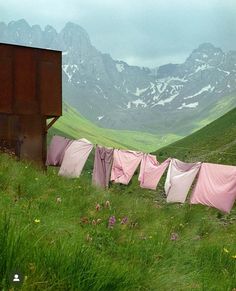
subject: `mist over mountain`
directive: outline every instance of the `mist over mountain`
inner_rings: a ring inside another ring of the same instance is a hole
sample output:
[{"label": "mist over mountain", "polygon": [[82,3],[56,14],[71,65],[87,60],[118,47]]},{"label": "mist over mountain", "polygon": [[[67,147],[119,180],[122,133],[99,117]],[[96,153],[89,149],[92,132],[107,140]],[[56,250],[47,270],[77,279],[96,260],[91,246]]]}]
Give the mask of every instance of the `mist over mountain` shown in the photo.
[{"label": "mist over mountain", "polygon": [[[62,50],[63,60],[62,70],[63,74],[63,99],[76,108],[79,112],[92,121],[104,127],[155,132],[164,134],[169,133],[187,134],[195,128],[195,121],[207,116],[212,108],[220,101],[236,92],[236,51],[224,52],[210,43],[202,44],[191,53],[183,64],[169,64],[153,69],[129,65],[123,61],[113,60],[109,54],[103,54],[92,45],[88,34],[83,28],[76,24],[69,22],[59,33],[49,24],[43,29],[38,25],[30,26],[24,19],[17,21],[13,21],[8,24],[0,23],[0,42],[11,43]],[[236,97],[232,104],[236,107]]]}]

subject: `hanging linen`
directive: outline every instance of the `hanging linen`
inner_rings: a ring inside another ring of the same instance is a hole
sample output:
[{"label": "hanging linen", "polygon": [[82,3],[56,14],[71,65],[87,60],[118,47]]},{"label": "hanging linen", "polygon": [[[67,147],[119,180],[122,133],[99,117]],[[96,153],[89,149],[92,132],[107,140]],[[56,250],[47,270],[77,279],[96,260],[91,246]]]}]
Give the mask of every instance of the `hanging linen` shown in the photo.
[{"label": "hanging linen", "polygon": [[127,185],[130,181],[135,171],[140,163],[144,153],[140,152],[133,151],[127,150],[120,150],[114,149],[113,159],[114,157],[111,174],[111,178],[110,180],[115,182],[116,183],[121,183]]},{"label": "hanging linen", "polygon": [[145,154],[143,157],[140,168],[140,172],[138,180],[140,181],[140,187],[149,189],[154,190],[156,190],[156,188],[161,178],[168,166],[170,162],[170,159],[165,160],[161,165],[156,159],[156,156],[149,154]]},{"label": "hanging linen", "polygon": [[69,139],[64,137],[58,136],[53,136],[53,137],[49,146],[47,154],[47,158],[46,165],[49,166],[61,166],[61,165],[64,155],[66,149],[72,142],[73,141]]},{"label": "hanging linen", "polygon": [[203,163],[199,175],[198,180],[190,200],[190,204],[201,204],[216,208],[224,212],[229,213],[233,206],[236,199],[236,166],[218,165],[220,164]]},{"label": "hanging linen", "polygon": [[59,175],[73,178],[74,177],[79,177],[86,161],[87,161],[89,155],[93,148],[93,144],[87,140],[85,139],[81,139],[79,140],[73,141],[67,149],[66,149],[64,157],[59,171]]},{"label": "hanging linen", "polygon": [[184,203],[186,199],[187,195],[194,180],[199,171],[201,164],[200,162],[196,163],[185,163],[177,159],[171,159],[171,161],[168,169],[167,176],[165,184],[165,192],[167,196],[167,202],[179,202]]},{"label": "hanging linen", "polygon": [[104,188],[108,187],[110,178],[112,165],[113,161],[113,149],[99,146],[97,146],[95,150],[94,166],[92,180],[93,184],[100,187]]}]

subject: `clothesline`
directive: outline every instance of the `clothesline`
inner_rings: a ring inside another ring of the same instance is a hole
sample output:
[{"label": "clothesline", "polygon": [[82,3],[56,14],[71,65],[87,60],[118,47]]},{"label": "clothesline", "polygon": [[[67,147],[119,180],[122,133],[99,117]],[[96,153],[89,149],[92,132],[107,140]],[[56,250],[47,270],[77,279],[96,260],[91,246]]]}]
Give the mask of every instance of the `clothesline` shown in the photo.
[{"label": "clothesline", "polygon": [[[236,199],[236,166],[231,166],[201,162],[187,163],[174,158],[169,158],[160,164],[157,160],[155,155],[129,150],[109,149],[102,146],[96,146],[93,171],[92,176],[92,183],[97,186],[103,188],[107,188],[110,181],[117,183],[128,185],[139,165],[140,167],[138,179],[141,188],[156,190],[159,182],[164,173],[168,169],[164,189],[167,197],[166,202],[177,202],[184,203],[195,179],[198,179],[190,199],[190,204],[201,204],[214,207],[224,212],[229,213]],[[56,135],[52,140],[49,148],[47,160],[47,165],[60,166],[59,175],[70,177],[79,177],[86,161],[94,146],[92,143],[85,139],[75,140],[73,141]]]}]

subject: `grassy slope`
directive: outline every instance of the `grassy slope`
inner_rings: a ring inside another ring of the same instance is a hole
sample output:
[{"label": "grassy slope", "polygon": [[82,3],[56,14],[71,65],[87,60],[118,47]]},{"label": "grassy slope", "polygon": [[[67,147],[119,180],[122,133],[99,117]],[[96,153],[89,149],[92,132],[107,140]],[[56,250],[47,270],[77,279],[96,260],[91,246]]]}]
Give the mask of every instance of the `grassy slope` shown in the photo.
[{"label": "grassy slope", "polygon": [[117,130],[107,129],[99,127],[88,120],[82,116],[75,110],[68,105],[64,105],[64,111],[63,116],[56,122],[52,131],[56,129],[62,132],[66,135],[70,137],[79,138],[83,137],[88,139],[95,144],[101,144],[107,146],[122,148],[137,149],[143,151],[149,152],[161,147],[176,140],[181,137],[171,134],[167,135],[163,138],[160,136],[148,133],[132,131],[122,130]]},{"label": "grassy slope", "polygon": [[172,156],[180,159],[192,161],[198,161],[196,160],[236,165],[236,108],[235,108],[220,118],[201,129],[190,135],[170,145],[158,150],[156,154],[163,159],[168,156]]},{"label": "grassy slope", "polygon": [[236,106],[236,93],[232,93],[232,94],[221,99],[216,103],[214,107],[210,107],[204,108],[206,109],[202,111],[196,124],[196,130],[198,130],[204,126],[205,126],[211,122],[212,122],[225,114],[233,108],[235,108]]},{"label": "grassy slope", "polygon": [[[126,290],[231,290],[236,287],[236,261],[233,257],[236,253],[235,227],[236,213],[235,208],[230,215],[222,215],[216,210],[201,206],[177,205],[167,205],[162,195],[164,181],[161,182],[158,192],[139,189],[136,176],[129,186],[114,185],[107,191],[95,189],[91,186],[91,176],[86,169],[80,179],[66,179],[58,177],[54,169],[50,169],[46,174],[35,169],[26,163],[18,163],[1,154],[0,159],[0,289],[10,290],[9,274],[18,270],[25,276],[22,290],[92,290],[97,291]],[[113,215],[117,218],[113,229],[107,228],[108,218]],[[124,225],[120,224],[120,219],[128,216],[128,223]],[[178,239],[174,241],[170,239],[172,233],[178,233]],[[105,200],[110,200],[111,208],[105,208]],[[103,207],[99,211],[94,210],[97,202]],[[62,202],[56,203],[56,197],[60,197]],[[95,226],[96,219],[101,219],[100,223]]]},{"label": "grassy slope", "polygon": [[[236,237],[236,209],[234,208],[230,215],[223,215],[216,210],[199,205],[166,204],[163,195],[164,177],[160,183],[156,192],[139,188],[136,175],[129,186],[115,185],[106,191],[93,188],[91,184],[91,175],[92,159],[88,161],[80,179],[65,179],[57,176],[57,170],[51,169],[46,173],[38,171],[25,162],[18,163],[0,153],[0,288],[9,289],[9,273],[19,270],[26,276],[22,290],[165,290],[231,290],[236,287]],[[186,160],[196,160],[207,152],[200,149],[215,151],[222,149],[235,153],[236,119],[236,109],[200,131],[176,143],[157,152],[159,159],[169,155]],[[231,155],[222,155],[206,153],[205,160],[227,163],[235,164],[235,158]],[[113,229],[107,229],[108,218],[114,214],[117,220]],[[119,219],[125,216],[129,217],[127,225],[121,225]],[[172,233],[178,233],[178,239],[174,242],[170,238]],[[99,212],[94,209],[97,202],[103,206]],[[107,199],[111,202],[111,208],[105,208],[104,204]],[[62,203],[56,203],[56,197],[61,197]],[[99,218],[100,224],[93,224]],[[182,147],[190,148],[187,152]],[[39,223],[34,222],[39,219]]]}]

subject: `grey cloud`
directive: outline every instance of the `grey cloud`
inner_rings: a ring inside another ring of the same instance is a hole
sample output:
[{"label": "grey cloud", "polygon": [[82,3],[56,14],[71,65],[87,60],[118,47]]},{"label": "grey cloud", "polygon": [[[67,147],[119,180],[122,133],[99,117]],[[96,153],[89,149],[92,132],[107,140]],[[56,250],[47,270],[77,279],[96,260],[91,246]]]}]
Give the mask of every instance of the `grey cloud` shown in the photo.
[{"label": "grey cloud", "polygon": [[224,1],[216,0],[201,1],[197,0],[147,0],[143,1],[131,0],[69,0],[51,1],[42,0],[38,1],[22,0],[10,0],[0,4],[0,16],[2,20],[8,22],[14,19],[24,18],[32,24],[38,23],[43,26],[50,24],[54,26],[59,30],[64,26],[67,21],[72,21],[77,23],[87,30],[92,42],[100,51],[109,53],[116,59],[122,59],[127,61],[131,64],[156,66],[168,62],[182,62],[188,54],[202,42],[211,42],[225,50],[236,49],[236,42],[235,44],[236,32],[235,19],[236,13],[234,0],[228,0]]}]

